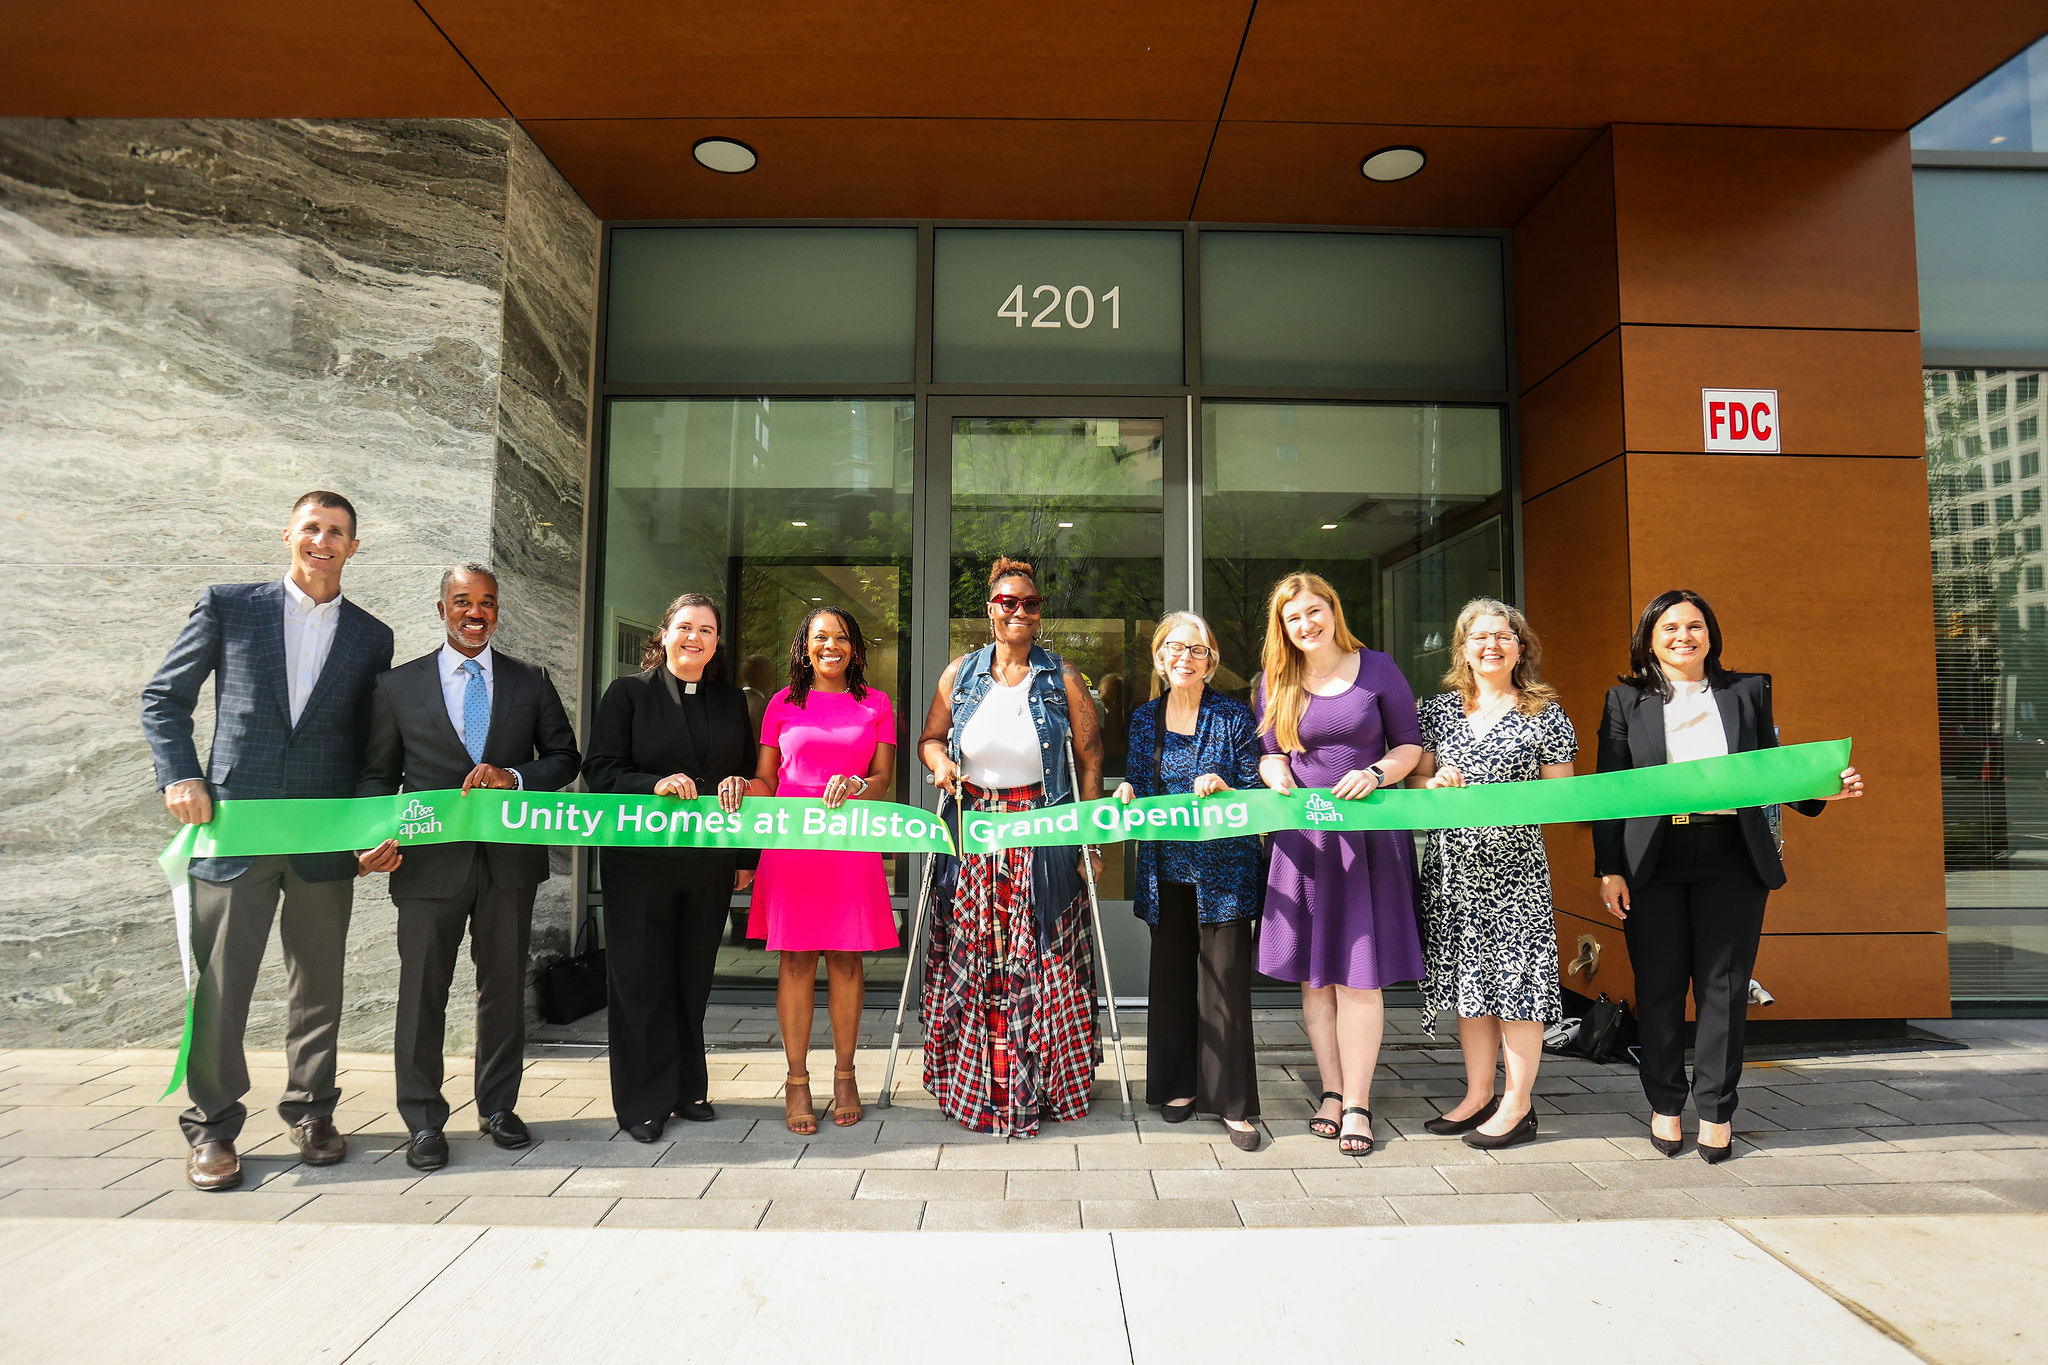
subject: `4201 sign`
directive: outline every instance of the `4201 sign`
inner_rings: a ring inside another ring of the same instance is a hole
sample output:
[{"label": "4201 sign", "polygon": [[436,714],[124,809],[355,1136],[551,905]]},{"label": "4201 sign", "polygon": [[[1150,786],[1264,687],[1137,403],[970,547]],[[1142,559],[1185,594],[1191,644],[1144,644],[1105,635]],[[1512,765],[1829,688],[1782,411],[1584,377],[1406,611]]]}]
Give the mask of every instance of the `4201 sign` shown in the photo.
[{"label": "4201 sign", "polygon": [[[1094,292],[1084,284],[1063,288],[1053,284],[1042,284],[1030,290],[1030,305],[1026,303],[1025,285],[1019,284],[1013,287],[997,311],[996,317],[1013,320],[1014,326],[1047,329],[1071,328],[1082,331],[1095,325],[1098,314],[1098,300]],[[1112,330],[1121,329],[1120,285],[1103,292],[1100,298]]]}]

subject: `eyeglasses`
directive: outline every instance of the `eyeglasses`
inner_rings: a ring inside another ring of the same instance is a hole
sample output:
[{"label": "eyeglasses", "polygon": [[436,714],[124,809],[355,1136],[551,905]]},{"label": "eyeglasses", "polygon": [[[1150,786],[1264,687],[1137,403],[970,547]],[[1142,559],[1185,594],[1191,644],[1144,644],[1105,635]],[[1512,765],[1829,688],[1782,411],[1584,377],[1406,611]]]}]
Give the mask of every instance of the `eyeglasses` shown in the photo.
[{"label": "eyeglasses", "polygon": [[1484,646],[1490,643],[1504,647],[1518,643],[1518,636],[1512,632],[1474,633],[1467,636],[1466,640],[1468,644]]},{"label": "eyeglasses", "polygon": [[1173,640],[1161,646],[1160,652],[1169,659],[1175,659],[1186,656],[1200,662],[1205,662],[1214,657],[1215,652],[1211,647],[1201,644],[1189,645]]},{"label": "eyeglasses", "polygon": [[1025,615],[1036,616],[1040,614],[1045,599],[1037,594],[1021,597],[1008,594],[996,594],[989,599],[991,605],[996,606],[1003,614],[1016,614],[1020,612]]}]

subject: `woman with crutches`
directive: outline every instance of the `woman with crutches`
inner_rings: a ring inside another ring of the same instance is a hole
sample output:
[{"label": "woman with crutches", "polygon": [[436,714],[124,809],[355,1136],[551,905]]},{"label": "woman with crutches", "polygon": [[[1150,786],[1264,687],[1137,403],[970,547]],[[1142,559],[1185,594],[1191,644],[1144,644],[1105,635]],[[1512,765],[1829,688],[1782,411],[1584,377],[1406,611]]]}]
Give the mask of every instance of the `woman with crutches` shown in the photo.
[{"label": "woman with crutches", "polygon": [[[949,911],[932,915],[924,988],[924,1083],[946,1114],[973,1131],[1020,1137],[1036,1135],[1041,1119],[1072,1120],[1087,1114],[1095,1067],[1094,976],[1083,877],[1101,872],[1098,849],[1014,848],[963,857]],[[1077,670],[1036,643],[1043,602],[1030,564],[998,558],[989,575],[991,642],[955,660],[941,675],[919,743],[919,755],[936,783],[966,810],[1015,811],[1099,797],[1102,755],[1098,712]]]}]

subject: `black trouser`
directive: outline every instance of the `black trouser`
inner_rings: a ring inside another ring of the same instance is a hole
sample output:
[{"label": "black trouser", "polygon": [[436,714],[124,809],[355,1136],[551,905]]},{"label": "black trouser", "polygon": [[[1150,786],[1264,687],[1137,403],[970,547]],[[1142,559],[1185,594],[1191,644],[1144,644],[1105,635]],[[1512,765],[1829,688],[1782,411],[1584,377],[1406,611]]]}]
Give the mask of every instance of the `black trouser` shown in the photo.
[{"label": "black trouser", "polygon": [[394,1064],[397,1106],[409,1132],[443,1129],[450,1111],[443,1094],[445,1029],[450,986],[467,926],[477,983],[474,1089],[477,1115],[486,1116],[516,1107],[522,1073],[525,1020],[524,989],[536,886],[504,887],[492,884],[487,852],[478,846],[461,892],[453,897],[396,899],[400,981],[394,1041]]},{"label": "black trouser", "polygon": [[1738,823],[1732,817],[1703,822],[1696,816],[1691,824],[1670,826],[1664,833],[1653,872],[1641,886],[1631,886],[1625,936],[1636,981],[1643,1089],[1654,1111],[1668,1115],[1682,1114],[1687,1093],[1684,1065],[1685,1006],[1689,986],[1697,1014],[1692,1092],[1699,1119],[1722,1124],[1733,1118],[1742,1066],[1748,994],[1769,892],[1756,874]]},{"label": "black trouser", "polygon": [[286,1045],[287,1085],[278,1111],[287,1125],[333,1114],[340,1092],[336,1083],[338,1033],[342,1007],[346,935],[351,915],[354,879],[308,883],[297,874],[286,855],[257,856],[243,874],[224,883],[191,878],[193,945],[201,971],[196,990],[192,1047],[188,1059],[187,1088],[192,1104],[179,1118],[189,1143],[237,1140],[248,1112],[242,1101],[250,1086],[243,1039],[251,1000],[274,920],[278,922],[287,980]]},{"label": "black trouser", "polygon": [[656,857],[606,849],[603,860],[603,906],[609,982],[609,1058],[615,1114],[621,1127],[668,1117],[684,1105],[709,1098],[703,1027],[722,929],[727,916],[738,855],[718,852]]},{"label": "black trouser", "polygon": [[1253,922],[1250,918],[1210,924],[1199,923],[1194,887],[1162,881],[1158,924],[1153,928],[1150,966],[1146,1103],[1156,1105],[1195,1096],[1197,1110],[1237,1121],[1257,1118],[1259,1111],[1250,993],[1253,958]]}]

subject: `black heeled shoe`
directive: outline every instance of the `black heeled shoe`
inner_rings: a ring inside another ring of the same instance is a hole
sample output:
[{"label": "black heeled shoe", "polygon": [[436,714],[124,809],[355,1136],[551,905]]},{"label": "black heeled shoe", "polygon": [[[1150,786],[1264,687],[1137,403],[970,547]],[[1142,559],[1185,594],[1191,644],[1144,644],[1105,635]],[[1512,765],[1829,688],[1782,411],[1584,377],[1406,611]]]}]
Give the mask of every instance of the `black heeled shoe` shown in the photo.
[{"label": "black heeled shoe", "polygon": [[1696,1140],[1695,1144],[1698,1154],[1702,1160],[1710,1164],[1717,1164],[1728,1159],[1732,1153],[1732,1136],[1730,1143],[1719,1146],[1712,1146]]},{"label": "black heeled shoe", "polygon": [[635,1141],[650,1144],[660,1140],[664,1130],[663,1119],[650,1119],[623,1126],[623,1130]]},{"label": "black heeled shoe", "polygon": [[1342,1111],[1345,1118],[1354,1113],[1364,1116],[1365,1132],[1339,1132],[1339,1151],[1347,1155],[1362,1156],[1369,1155],[1374,1149],[1375,1141],[1371,1133],[1372,1115],[1368,1108],[1361,1106],[1349,1106]]},{"label": "black heeled shoe", "polygon": [[1531,1141],[1538,1135],[1538,1118],[1532,1106],[1518,1122],[1505,1132],[1497,1135],[1487,1134],[1476,1130],[1465,1133],[1461,1140],[1467,1145],[1478,1150],[1499,1150]]},{"label": "black heeled shoe", "polygon": [[[1657,1135],[1653,1128],[1649,1136],[1653,1147],[1667,1158],[1676,1156],[1682,1151],[1684,1144],[1683,1131],[1677,1138],[1664,1138]],[[1663,1117],[1653,1111],[1653,1117]]]},{"label": "black heeled shoe", "polygon": [[1457,1136],[1475,1129],[1490,1119],[1498,1110],[1501,1097],[1496,1097],[1466,1118],[1454,1120],[1441,1116],[1425,1121],[1423,1125],[1426,1132],[1441,1136]]},{"label": "black heeled shoe", "polygon": [[[1332,1120],[1318,1114],[1312,1116],[1308,1122],[1309,1131],[1316,1137],[1333,1140],[1338,1138],[1342,1119]],[[1342,1095],[1337,1092],[1322,1092],[1318,1104],[1331,1099],[1342,1101]]]}]

